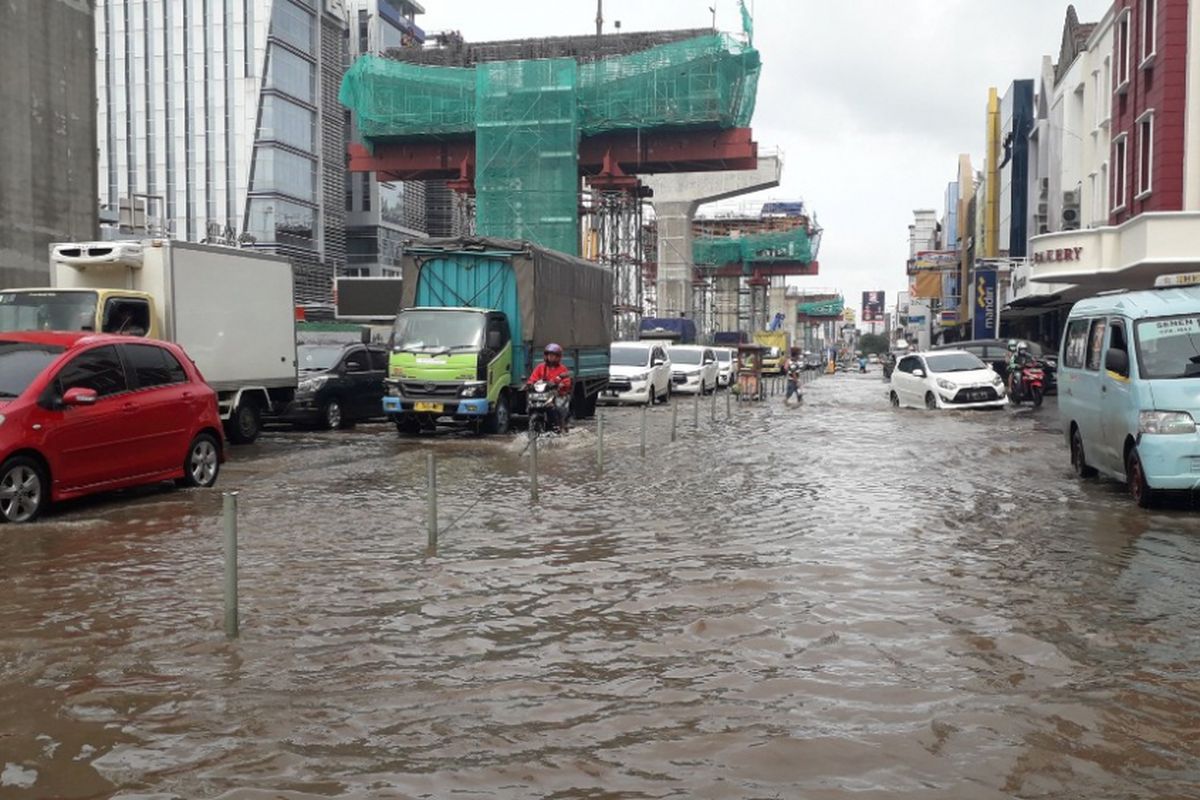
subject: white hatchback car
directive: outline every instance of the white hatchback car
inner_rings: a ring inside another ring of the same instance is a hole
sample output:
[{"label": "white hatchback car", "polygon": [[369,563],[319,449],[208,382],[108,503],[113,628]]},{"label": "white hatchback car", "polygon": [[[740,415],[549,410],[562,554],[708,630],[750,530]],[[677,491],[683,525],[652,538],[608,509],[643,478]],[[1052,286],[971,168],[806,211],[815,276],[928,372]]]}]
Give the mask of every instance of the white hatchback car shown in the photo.
[{"label": "white hatchback car", "polygon": [[600,398],[602,402],[651,404],[668,399],[671,391],[672,364],[666,348],[660,344],[652,342],[614,342],[611,347],[611,356],[608,389],[603,392]]},{"label": "white hatchback car", "polygon": [[899,360],[893,373],[889,395],[892,406],[924,407],[929,410],[951,408],[963,409],[980,408],[1003,408],[1006,404],[1004,381],[992,369],[975,356],[965,351],[946,350],[934,352],[906,355]]},{"label": "white hatchback car", "polygon": [[718,360],[718,385],[721,387],[727,387],[731,385],[736,367],[736,351],[730,348],[718,347],[712,348]]},{"label": "white hatchback car", "polygon": [[719,378],[719,364],[713,348],[693,345],[678,345],[670,347],[669,353],[672,362],[673,382],[673,391],[688,394],[706,394],[717,389]]}]

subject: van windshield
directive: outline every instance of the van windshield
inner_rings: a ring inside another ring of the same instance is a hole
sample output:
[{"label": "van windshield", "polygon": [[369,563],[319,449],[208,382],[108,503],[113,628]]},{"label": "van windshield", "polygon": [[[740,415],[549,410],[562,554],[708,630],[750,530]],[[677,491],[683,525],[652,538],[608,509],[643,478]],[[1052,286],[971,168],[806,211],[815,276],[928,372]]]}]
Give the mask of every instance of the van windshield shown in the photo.
[{"label": "van windshield", "polygon": [[702,363],[702,351],[698,350],[676,349],[671,349],[671,361],[677,364],[690,365],[698,365]]},{"label": "van windshield", "polygon": [[6,332],[21,331],[94,331],[98,299],[96,292],[84,291],[20,291],[0,292],[0,331]]},{"label": "van windshield", "polygon": [[723,364],[731,363],[732,359],[732,354],[726,350],[715,351],[716,357],[719,362]]},{"label": "van windshield", "polygon": [[1138,363],[1141,377],[1149,379],[1171,379],[1200,377],[1200,316],[1190,315],[1141,321],[1137,326]]},{"label": "van windshield", "polygon": [[485,317],[482,313],[467,311],[406,310],[399,314],[394,325],[392,345],[395,352],[409,352],[427,354],[444,354],[456,351],[472,351],[482,348]]},{"label": "van windshield", "polygon": [[650,348],[646,347],[613,347],[611,353],[611,364],[614,366],[621,366],[638,367],[645,366],[649,363],[650,357]]}]

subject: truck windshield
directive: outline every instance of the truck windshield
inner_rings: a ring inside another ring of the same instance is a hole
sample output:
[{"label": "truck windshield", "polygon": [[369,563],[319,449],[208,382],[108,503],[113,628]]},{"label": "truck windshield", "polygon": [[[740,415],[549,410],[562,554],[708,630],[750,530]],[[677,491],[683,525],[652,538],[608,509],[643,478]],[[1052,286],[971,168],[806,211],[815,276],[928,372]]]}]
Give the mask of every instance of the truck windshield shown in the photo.
[{"label": "truck windshield", "polygon": [[614,347],[611,351],[611,364],[614,366],[622,366],[637,367],[649,365],[650,355],[650,348],[636,347]]},{"label": "truck windshield", "polygon": [[98,296],[93,292],[20,291],[0,292],[0,331],[92,331],[95,327]]},{"label": "truck windshield", "polygon": [[1200,377],[1200,316],[1190,315],[1141,321],[1137,326],[1138,363],[1141,376],[1148,379],[1172,379]]},{"label": "truck windshield", "polygon": [[454,351],[480,350],[482,344],[485,316],[477,312],[459,311],[434,311],[412,310],[399,313],[394,326],[392,345],[395,352],[434,353],[448,353]]},{"label": "truck windshield", "polygon": [[0,341],[0,399],[10,399],[20,396],[39,375],[65,350],[61,347],[20,342]]},{"label": "truck windshield", "polygon": [[319,345],[302,345],[297,348],[297,353],[299,369],[303,371],[316,371],[329,370],[336,365],[343,352],[344,348],[339,346]]}]

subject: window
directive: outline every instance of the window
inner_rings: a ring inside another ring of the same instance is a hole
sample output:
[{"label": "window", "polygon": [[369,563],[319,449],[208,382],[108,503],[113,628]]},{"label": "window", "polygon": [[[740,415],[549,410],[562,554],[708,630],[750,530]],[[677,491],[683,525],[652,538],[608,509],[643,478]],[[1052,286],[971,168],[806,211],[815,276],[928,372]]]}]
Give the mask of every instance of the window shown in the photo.
[{"label": "window", "polygon": [[372,349],[368,351],[372,370],[377,371],[386,371],[388,366],[388,356],[387,351],[378,349]]},{"label": "window", "polygon": [[79,356],[66,365],[59,374],[56,383],[57,391],[60,398],[71,388],[84,388],[94,390],[101,398],[123,392],[128,389],[125,373],[114,346],[109,345],[97,348]]},{"label": "window", "polygon": [[1121,134],[1114,142],[1113,167],[1113,211],[1122,210],[1126,206],[1127,178],[1127,149],[1128,139],[1127,134]]},{"label": "window", "polygon": [[277,90],[309,104],[315,103],[315,69],[312,63],[286,49],[273,45],[268,49],[268,63],[267,78],[264,88]]},{"label": "window", "polygon": [[344,360],[344,367],[347,372],[365,372],[370,370],[369,361],[366,351],[361,349],[353,351],[346,356]]},{"label": "window", "polygon": [[1151,109],[1141,116],[1137,122],[1138,140],[1138,166],[1137,197],[1140,198],[1152,193],[1152,183],[1154,124],[1154,113]]},{"label": "window", "polygon": [[365,10],[358,10],[358,51],[359,55],[366,54],[370,51],[369,38],[369,13]]},{"label": "window", "polygon": [[1157,0],[1143,0],[1141,8],[1142,13],[1141,26],[1141,64],[1144,69],[1153,59],[1156,53],[1157,13]]},{"label": "window", "polygon": [[1116,27],[1116,55],[1117,59],[1116,70],[1116,91],[1121,94],[1126,90],[1129,83],[1130,61],[1130,31],[1131,27],[1129,10],[1127,9],[1123,14]]},{"label": "window", "polygon": [[315,19],[312,13],[302,9],[287,0],[276,0],[273,5],[270,27],[270,34],[306,53],[311,53],[314,48]]},{"label": "window", "polygon": [[316,197],[317,171],[316,162],[310,158],[272,147],[257,147],[255,157],[254,173],[251,185],[251,191],[281,193],[307,201],[315,201]]},{"label": "window", "polygon": [[264,95],[262,103],[262,112],[258,135],[259,140],[280,142],[302,150],[313,151],[315,141],[315,113],[280,96]]},{"label": "window", "polygon": [[362,191],[362,210],[368,213],[371,209],[371,180],[369,174],[364,173],[360,175]]},{"label": "window", "polygon": [[[1109,327],[1111,331],[1110,336],[1109,351],[1121,351],[1127,354],[1129,353],[1129,349],[1123,325],[1120,321],[1114,320]],[[1120,377],[1129,378],[1129,368],[1127,367],[1122,371],[1116,372]]]},{"label": "window", "polygon": [[1064,367],[1075,369],[1083,369],[1087,351],[1087,345],[1089,326],[1089,320],[1075,320],[1069,324],[1066,334],[1066,346],[1064,356]]},{"label": "window", "polygon": [[137,299],[111,299],[105,305],[104,314],[102,324],[102,332],[138,336],[147,336],[150,329],[150,310],[148,301]]},{"label": "window", "polygon": [[316,215],[313,208],[274,198],[253,198],[249,201],[247,230],[261,243],[273,243],[286,244],[298,247],[313,248],[315,239]]},{"label": "window", "polygon": [[1106,320],[1098,319],[1092,322],[1085,366],[1089,371],[1097,371],[1101,368],[1103,346],[1107,324]]},{"label": "window", "polygon": [[128,367],[132,371],[136,388],[143,389],[159,386],[188,382],[187,375],[182,366],[174,356],[162,347],[141,344],[124,346],[122,354]]},{"label": "window", "polygon": [[918,368],[920,367],[920,360],[916,357],[908,357],[901,360],[897,366],[897,370],[904,373],[911,374]]}]

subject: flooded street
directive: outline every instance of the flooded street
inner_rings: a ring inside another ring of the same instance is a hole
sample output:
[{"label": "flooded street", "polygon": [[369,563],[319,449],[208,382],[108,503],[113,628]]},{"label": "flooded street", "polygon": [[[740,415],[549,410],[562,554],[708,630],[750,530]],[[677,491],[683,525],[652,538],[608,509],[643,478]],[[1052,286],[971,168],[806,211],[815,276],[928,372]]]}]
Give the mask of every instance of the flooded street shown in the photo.
[{"label": "flooded street", "polygon": [[[1200,790],[1200,519],[1185,507],[1142,513],[1115,484],[1074,480],[1054,407],[965,414],[891,410],[878,374],[823,378],[809,388],[805,406],[736,403],[728,423],[722,396],[715,424],[706,398],[693,432],[691,398],[679,400],[679,441],[670,444],[671,407],[651,411],[648,458],[638,454],[640,410],[609,410],[604,475],[596,467],[594,422],[540,449],[541,505],[531,512],[523,438],[402,440],[382,424],[339,434],[277,432],[234,454],[218,486],[241,491],[242,639],[231,643],[222,636],[220,492],[150,491],[72,504],[36,525],[0,529],[0,798],[534,798],[1196,798]],[[438,455],[442,542],[436,558],[425,555],[425,453]]]}]

